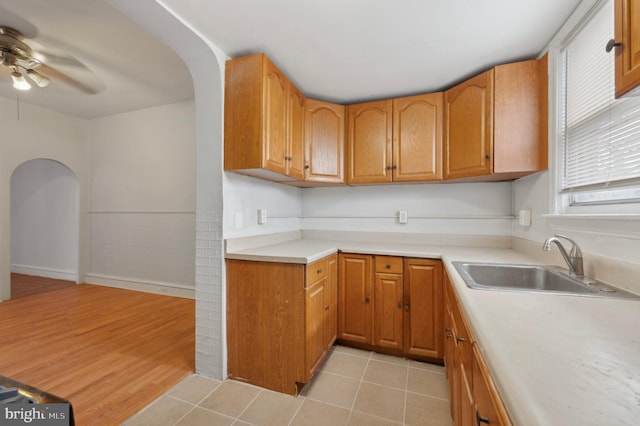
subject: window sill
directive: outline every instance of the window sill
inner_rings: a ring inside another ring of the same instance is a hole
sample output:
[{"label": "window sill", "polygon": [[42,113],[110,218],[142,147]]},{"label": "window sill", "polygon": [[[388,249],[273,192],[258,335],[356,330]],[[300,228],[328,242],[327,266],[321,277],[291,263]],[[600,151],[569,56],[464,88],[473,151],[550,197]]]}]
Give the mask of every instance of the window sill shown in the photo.
[{"label": "window sill", "polygon": [[570,231],[602,236],[609,236],[628,239],[640,240],[640,214],[542,214],[542,218],[546,219],[548,227],[554,230],[563,231]]}]

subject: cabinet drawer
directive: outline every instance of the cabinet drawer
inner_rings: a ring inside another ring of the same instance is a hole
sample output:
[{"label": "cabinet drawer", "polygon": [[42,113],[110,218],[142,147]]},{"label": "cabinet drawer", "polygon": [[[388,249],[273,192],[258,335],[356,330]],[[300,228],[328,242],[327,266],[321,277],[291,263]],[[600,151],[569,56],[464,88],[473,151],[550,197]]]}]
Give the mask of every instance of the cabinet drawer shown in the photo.
[{"label": "cabinet drawer", "polygon": [[403,270],[403,257],[379,256],[375,256],[375,273],[387,273],[402,274]]},{"label": "cabinet drawer", "polygon": [[305,286],[309,286],[327,275],[327,269],[328,267],[327,258],[324,258],[307,265],[307,269]]}]

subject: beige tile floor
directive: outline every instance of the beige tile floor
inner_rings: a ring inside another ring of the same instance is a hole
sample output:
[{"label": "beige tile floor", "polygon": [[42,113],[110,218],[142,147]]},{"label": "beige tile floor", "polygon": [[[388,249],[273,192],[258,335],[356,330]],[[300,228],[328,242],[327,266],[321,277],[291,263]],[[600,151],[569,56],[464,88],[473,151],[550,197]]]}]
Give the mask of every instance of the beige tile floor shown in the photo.
[{"label": "beige tile floor", "polygon": [[366,426],[389,425],[409,425],[444,426],[451,425],[447,382],[443,367],[341,346],[336,346],[312,381],[304,388],[298,398],[230,380],[222,382],[195,375],[190,376],[125,423],[126,426],[195,425],[271,425],[275,426],[286,425],[359,425]]}]

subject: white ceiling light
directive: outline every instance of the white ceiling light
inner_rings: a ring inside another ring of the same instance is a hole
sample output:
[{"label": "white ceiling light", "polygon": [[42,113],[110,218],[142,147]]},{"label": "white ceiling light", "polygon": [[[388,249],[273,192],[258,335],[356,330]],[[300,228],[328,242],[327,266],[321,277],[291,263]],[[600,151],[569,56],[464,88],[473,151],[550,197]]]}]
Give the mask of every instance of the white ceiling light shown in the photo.
[{"label": "white ceiling light", "polygon": [[36,70],[32,69],[27,69],[26,72],[27,76],[36,83],[39,87],[43,88],[48,86],[50,82],[49,78],[37,72]]},{"label": "white ceiling light", "polygon": [[28,90],[32,87],[31,86],[21,73],[16,70],[16,71],[12,72],[11,74],[13,82],[13,87],[18,90]]}]

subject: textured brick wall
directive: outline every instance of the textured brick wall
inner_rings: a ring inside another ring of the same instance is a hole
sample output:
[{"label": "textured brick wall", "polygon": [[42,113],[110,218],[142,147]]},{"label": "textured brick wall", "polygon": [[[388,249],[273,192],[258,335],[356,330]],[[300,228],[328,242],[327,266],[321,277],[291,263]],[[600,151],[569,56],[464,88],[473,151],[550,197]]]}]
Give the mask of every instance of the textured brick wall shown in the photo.
[{"label": "textured brick wall", "polygon": [[196,358],[197,373],[207,376],[221,379],[226,369],[224,365],[223,346],[224,309],[223,298],[224,294],[223,263],[222,214],[213,212],[197,212],[196,217]]}]

